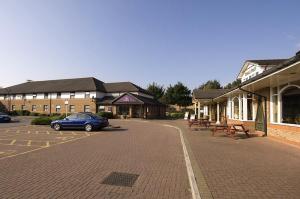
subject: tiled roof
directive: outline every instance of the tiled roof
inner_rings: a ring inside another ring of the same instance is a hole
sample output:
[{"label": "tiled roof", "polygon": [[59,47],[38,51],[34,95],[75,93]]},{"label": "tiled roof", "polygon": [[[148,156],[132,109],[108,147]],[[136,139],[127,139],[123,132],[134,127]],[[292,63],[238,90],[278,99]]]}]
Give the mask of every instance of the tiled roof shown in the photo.
[{"label": "tiled roof", "polygon": [[103,86],[103,82],[98,80],[98,79],[91,77],[87,77],[89,78],[85,78],[63,79],[58,80],[36,81],[32,81],[12,86],[8,87],[4,89],[0,90],[0,93],[5,94],[9,93],[14,94],[40,93],[55,92],[65,92],[86,91],[100,91],[105,92],[105,90]]}]

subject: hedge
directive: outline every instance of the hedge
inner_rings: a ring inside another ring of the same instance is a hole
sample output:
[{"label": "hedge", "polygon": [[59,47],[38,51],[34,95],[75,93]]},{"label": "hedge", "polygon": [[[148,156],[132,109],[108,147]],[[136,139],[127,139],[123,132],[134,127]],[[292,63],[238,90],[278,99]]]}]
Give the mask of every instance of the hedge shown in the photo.
[{"label": "hedge", "polygon": [[36,118],[31,121],[31,124],[34,125],[50,125],[52,121],[53,120],[49,117],[38,117],[40,118]]},{"label": "hedge", "polygon": [[67,116],[64,114],[51,114],[51,116],[45,117],[45,116],[33,119],[31,122],[32,125],[50,125],[52,121],[64,119]]},{"label": "hedge", "polygon": [[29,116],[30,115],[30,111],[26,110],[17,110],[13,111],[10,111],[9,114],[13,116]]},{"label": "hedge", "polygon": [[98,112],[97,115],[103,117],[107,118],[108,119],[113,119],[113,113],[111,112]]},{"label": "hedge", "polygon": [[185,114],[186,113],[178,112],[172,112],[168,115],[172,118],[175,119],[183,119]]}]

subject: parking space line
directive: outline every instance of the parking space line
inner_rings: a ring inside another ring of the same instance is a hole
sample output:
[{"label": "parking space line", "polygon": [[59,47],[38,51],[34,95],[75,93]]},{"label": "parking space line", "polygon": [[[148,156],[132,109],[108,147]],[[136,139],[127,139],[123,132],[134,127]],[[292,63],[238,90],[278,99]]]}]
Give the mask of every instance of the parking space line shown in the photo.
[{"label": "parking space line", "polygon": [[49,147],[50,146],[50,142],[48,141],[47,140],[46,145],[45,147]]},{"label": "parking space line", "polygon": [[13,145],[16,141],[17,140],[12,140],[9,145]]},{"label": "parking space line", "polygon": [[32,132],[30,131],[26,132],[29,134]]},{"label": "parking space line", "polygon": [[32,140],[28,140],[27,145],[27,146],[31,146],[31,144]]},{"label": "parking space line", "polygon": [[47,131],[45,132],[49,135],[50,134],[49,131]]},{"label": "parking space line", "polygon": [[[15,157],[21,155],[27,154],[32,152],[44,149],[51,148],[49,147],[41,147],[27,151],[15,154],[10,155],[3,157],[0,158],[0,160],[6,159],[8,158]],[[72,142],[82,139],[86,138],[85,136],[81,136],[83,137],[79,137],[74,139],[67,140],[62,142],[55,143],[50,146],[53,146],[63,144],[70,142]]]}]

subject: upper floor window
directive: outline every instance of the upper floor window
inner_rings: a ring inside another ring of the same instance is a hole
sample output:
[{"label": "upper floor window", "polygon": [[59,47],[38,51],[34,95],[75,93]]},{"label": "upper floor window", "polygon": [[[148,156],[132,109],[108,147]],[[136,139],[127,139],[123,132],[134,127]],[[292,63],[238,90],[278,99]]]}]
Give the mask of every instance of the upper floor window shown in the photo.
[{"label": "upper floor window", "polygon": [[73,99],[75,98],[75,92],[71,92],[70,94],[70,98]]},{"label": "upper floor window", "polygon": [[33,94],[33,99],[36,99],[37,98],[37,94]]},{"label": "upper floor window", "polygon": [[85,98],[90,98],[90,92],[85,92]]},{"label": "upper floor window", "polygon": [[26,95],[24,93],[22,96],[22,99],[26,99]]},{"label": "upper floor window", "polygon": [[61,93],[57,93],[57,99],[60,99],[61,97]]},{"label": "upper floor window", "polygon": [[44,95],[44,99],[48,99],[48,93],[45,93]]}]

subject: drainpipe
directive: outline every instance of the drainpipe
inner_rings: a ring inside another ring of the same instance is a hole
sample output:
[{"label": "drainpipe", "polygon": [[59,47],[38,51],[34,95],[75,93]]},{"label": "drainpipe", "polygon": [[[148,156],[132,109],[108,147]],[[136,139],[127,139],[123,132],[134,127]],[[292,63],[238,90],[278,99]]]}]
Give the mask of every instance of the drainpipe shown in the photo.
[{"label": "drainpipe", "polygon": [[264,99],[264,105],[265,109],[264,112],[265,115],[264,120],[264,126],[265,132],[264,136],[267,136],[267,97],[259,94],[257,93],[256,93],[249,91],[246,90],[241,88],[242,87],[238,87],[238,89],[244,92],[249,93],[253,95],[255,95]]}]

